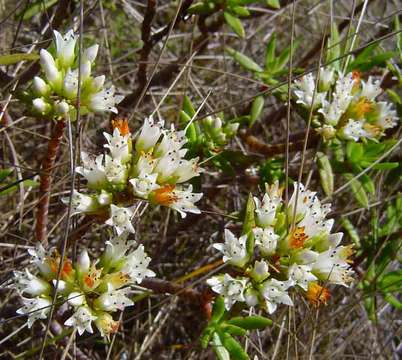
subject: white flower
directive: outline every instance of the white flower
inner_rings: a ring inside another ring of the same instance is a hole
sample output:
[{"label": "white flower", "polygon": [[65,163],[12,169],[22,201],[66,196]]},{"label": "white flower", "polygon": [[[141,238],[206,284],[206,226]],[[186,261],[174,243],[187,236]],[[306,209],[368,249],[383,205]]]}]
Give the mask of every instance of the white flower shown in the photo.
[{"label": "white flower", "polygon": [[81,157],[83,165],[76,168],[76,172],[84,176],[88,183],[88,186],[96,188],[101,186],[107,181],[105,173],[105,168],[103,162],[104,156],[100,155],[95,157],[87,154],[88,153],[81,151]]},{"label": "white flower", "polygon": [[272,314],[276,309],[278,304],[285,304],[293,307],[293,303],[287,292],[288,288],[293,285],[293,281],[279,281],[275,279],[269,279],[264,283],[261,291],[264,298],[266,302],[267,309],[269,314]]},{"label": "white flower", "polygon": [[256,209],[255,212],[257,216],[257,220],[260,226],[265,227],[269,226],[274,224],[275,216],[277,207],[281,203],[281,199],[279,195],[278,183],[276,182],[270,191],[265,193],[261,202],[257,197],[254,197],[254,201]]},{"label": "white flower", "polygon": [[105,89],[91,95],[89,101],[88,105],[89,109],[96,113],[99,113],[103,112],[108,111],[116,113],[118,112],[115,106],[117,104],[123,99],[123,97],[115,94],[115,87],[111,86],[109,89]]},{"label": "white flower", "polygon": [[37,244],[36,248],[32,249],[28,249],[28,251],[29,255],[33,257],[32,263],[40,270],[41,274],[42,274],[47,277],[51,276],[53,273],[49,264],[46,260],[46,259],[48,255],[46,251],[42,245],[41,244]]},{"label": "white flower", "polygon": [[185,182],[196,176],[200,175],[200,169],[198,166],[198,157],[190,160],[180,159],[177,164],[177,167],[173,173],[173,175],[176,179],[176,183],[180,183]]},{"label": "white flower", "polygon": [[334,220],[332,219],[325,220],[325,217],[330,210],[330,204],[322,205],[316,196],[313,203],[306,211],[304,218],[298,223],[298,227],[304,227],[304,233],[310,238],[319,235],[325,234],[329,234],[334,224]]},{"label": "white flower", "polygon": [[71,292],[68,296],[67,301],[71,306],[76,307],[80,306],[84,303],[85,297],[85,295],[79,292]]},{"label": "white flower", "polygon": [[180,131],[176,131],[172,123],[170,130],[164,130],[163,135],[161,142],[156,146],[155,153],[157,157],[163,156],[169,152],[175,151],[179,151],[187,141],[184,130]]},{"label": "white flower", "polygon": [[255,245],[259,247],[260,250],[263,255],[268,256],[274,254],[276,250],[277,246],[277,242],[279,238],[279,235],[275,234],[273,227],[261,228],[257,227],[253,229],[253,233],[255,238]]},{"label": "white flower", "polygon": [[366,82],[362,80],[361,82],[362,84],[362,89],[360,94],[359,95],[360,97],[364,97],[369,100],[374,100],[382,91],[380,86],[381,82],[382,81],[378,80],[374,81],[372,76],[369,76],[368,81]]},{"label": "white flower", "polygon": [[354,84],[354,80],[351,73],[350,73],[345,76],[340,74],[336,84],[335,90],[332,95],[332,102],[324,100],[322,104],[322,108],[317,111],[322,113],[325,119],[325,123],[335,126],[338,122],[343,114],[348,108],[350,103],[353,98],[352,91]]},{"label": "white flower", "polygon": [[348,256],[351,254],[351,247],[340,246],[336,248],[328,250],[319,254],[316,259],[312,264],[312,273],[317,276],[320,280],[324,281],[328,281],[332,283],[341,285],[346,286],[352,281],[353,270],[351,270],[349,265],[347,261]]},{"label": "white flower", "polygon": [[14,271],[14,284],[16,289],[22,293],[28,294],[32,296],[37,296],[45,294],[50,294],[51,288],[48,282],[30,273],[28,269],[25,269],[25,272],[21,271]]},{"label": "white flower", "polygon": [[188,185],[190,186],[186,189],[188,190],[174,189],[171,194],[172,196],[172,203],[166,205],[179,212],[182,218],[185,218],[187,212],[198,214],[201,212],[194,204],[202,198],[203,194],[201,193],[192,193],[192,185]]},{"label": "white flower", "polygon": [[135,149],[139,152],[143,151],[146,152],[154,147],[160,137],[162,128],[164,124],[163,120],[162,122],[155,123],[152,117],[150,117],[145,119],[139,135],[136,141]]},{"label": "white flower", "polygon": [[158,182],[166,182],[174,173],[178,167],[181,157],[178,151],[174,150],[170,151],[164,155],[158,160],[154,169],[154,172],[158,173]]},{"label": "white flower", "polygon": [[109,149],[112,157],[114,160],[118,160],[122,162],[128,161],[130,157],[129,148],[128,144],[129,134],[122,136],[118,128],[116,127],[113,132],[113,136],[105,132],[103,133],[108,143],[103,146]]},{"label": "white flower", "polygon": [[293,281],[296,285],[300,286],[303,290],[307,291],[308,287],[308,283],[312,281],[317,280],[317,277],[311,273],[311,266],[307,265],[302,265],[294,264],[289,267],[288,272],[289,279]]},{"label": "white flower", "polygon": [[376,105],[378,113],[378,118],[376,121],[376,125],[380,126],[383,129],[387,129],[395,127],[397,124],[398,119],[396,110],[393,109],[391,103],[382,102],[378,102]]},{"label": "white flower", "polygon": [[146,255],[148,254],[144,250],[144,246],[140,245],[135,251],[127,255],[124,266],[121,271],[125,273],[129,274],[129,276],[140,284],[145,277],[154,277],[156,274],[151,270],[147,268],[152,259]]},{"label": "white flower", "polygon": [[93,330],[91,325],[92,321],[96,320],[98,318],[97,317],[93,315],[91,311],[88,307],[84,305],[85,306],[80,306],[71,317],[67,319],[64,323],[64,325],[68,326],[75,327],[80,335],[81,335],[86,331],[90,332],[88,333],[93,333]]},{"label": "white flower", "polygon": [[60,89],[62,80],[61,74],[58,70],[56,66],[55,62],[52,56],[47,50],[41,48],[40,53],[40,63],[48,81],[56,91]]},{"label": "white flower", "polygon": [[158,175],[159,174],[148,174],[144,172],[143,172],[136,178],[128,180],[133,187],[133,190],[134,194],[138,196],[146,199],[150,193],[158,188],[159,188],[159,186],[156,182]]},{"label": "white flower", "polygon": [[268,270],[269,270],[268,263],[263,260],[259,261],[255,261],[254,266],[252,269],[250,274],[255,281],[260,282],[264,280],[269,277],[270,274]]},{"label": "white flower", "polygon": [[289,215],[293,218],[294,209],[296,202],[296,196],[297,194],[297,202],[296,219],[299,220],[304,217],[308,209],[316,205],[320,205],[316,196],[316,193],[304,188],[304,185],[300,183],[299,186],[299,190],[297,193],[297,181],[294,184],[294,190],[288,204]]},{"label": "white flower", "polygon": [[128,234],[129,233],[125,232],[120,235],[121,236],[116,236],[107,241],[106,242],[106,248],[103,256],[104,262],[109,262],[113,264],[124,258],[125,255],[128,249],[137,243],[133,240],[127,240]]},{"label": "white flower", "polygon": [[[93,212],[97,210],[99,206],[96,200],[91,196],[83,194],[74,189],[73,191],[72,198],[72,215],[78,214],[83,212],[86,213]],[[70,201],[68,197],[64,197],[66,198],[62,198],[62,202],[67,205],[69,205],[69,201]]]},{"label": "white flower", "polygon": [[133,211],[134,207],[127,208],[115,206],[114,204],[111,204],[111,215],[109,219],[105,223],[108,225],[112,226],[116,229],[117,235],[121,235],[125,231],[132,233],[135,233],[135,231],[131,221],[134,215]]},{"label": "white flower", "polygon": [[369,138],[370,136],[368,132],[363,128],[364,123],[361,121],[356,121],[352,119],[349,119],[347,123],[342,129],[342,134],[345,139],[357,141],[361,138]]},{"label": "white flower", "polygon": [[76,42],[78,37],[75,36],[73,30],[69,30],[64,36],[58,32],[54,30],[57,57],[62,67],[67,67],[71,66],[74,60],[75,56],[75,48]]},{"label": "white flower", "polygon": [[119,159],[115,159],[109,156],[110,155],[105,155],[105,174],[108,181],[114,184],[124,184],[126,181],[128,173],[127,168]]},{"label": "white flower", "polygon": [[51,110],[51,108],[50,104],[49,104],[41,98],[35,98],[32,103],[35,110],[43,115],[47,113]]},{"label": "white flower", "polygon": [[325,97],[326,93],[319,93],[318,90],[315,93],[315,79],[313,74],[309,73],[301,78],[300,80],[295,80],[295,85],[296,89],[294,92],[298,99],[296,102],[304,105],[309,108],[312,104],[313,98],[314,95],[314,102],[313,106],[315,107],[322,103],[322,102]]},{"label": "white flower", "polygon": [[151,174],[156,164],[156,160],[152,155],[152,153],[148,152],[146,153],[142,151],[141,150],[141,154],[135,166],[135,171],[137,175],[137,176],[141,173]]},{"label": "white flower", "polygon": [[27,323],[29,328],[31,328],[34,322],[39,319],[46,319],[47,316],[50,310],[51,302],[50,298],[44,298],[40,297],[32,298],[26,298],[22,297],[22,299],[24,306],[17,310],[17,314],[28,315]]},{"label": "white flower", "polygon": [[235,302],[244,302],[245,300],[244,292],[248,282],[248,280],[243,278],[234,278],[227,274],[215,276],[207,280],[207,284],[212,287],[213,291],[223,296],[226,310],[230,310],[230,309]]},{"label": "white flower", "polygon": [[245,265],[248,260],[248,256],[246,247],[247,239],[247,235],[244,235],[238,238],[229,230],[225,228],[224,234],[225,232],[225,243],[217,243],[213,244],[213,247],[223,253],[223,261],[241,267]]},{"label": "white flower", "polygon": [[35,76],[33,80],[33,86],[34,92],[38,95],[42,96],[46,96],[50,91],[50,88],[43,79],[37,76]]},{"label": "white flower", "polygon": [[118,310],[122,311],[126,307],[134,305],[134,302],[126,296],[131,290],[128,288],[122,288],[124,289],[113,290],[109,292],[101,294],[95,301],[96,307],[102,310],[110,312],[114,312]]},{"label": "white flower", "polygon": [[332,126],[336,126],[338,123],[345,110],[339,105],[339,100],[335,97],[332,102],[326,101],[328,100],[323,100],[322,107],[317,111],[320,113],[324,116],[324,122]]}]

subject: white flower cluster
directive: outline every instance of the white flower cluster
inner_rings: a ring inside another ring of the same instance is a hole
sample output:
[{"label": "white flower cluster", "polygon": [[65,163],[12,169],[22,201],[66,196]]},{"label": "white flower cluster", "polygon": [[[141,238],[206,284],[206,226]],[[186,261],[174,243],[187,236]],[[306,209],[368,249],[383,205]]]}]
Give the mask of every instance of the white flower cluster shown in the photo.
[{"label": "white flower cluster", "polygon": [[54,30],[54,51],[50,50],[53,54],[43,48],[40,52],[40,62],[42,70],[44,74],[44,78],[36,76],[33,81],[32,88],[34,96],[32,103],[33,111],[38,114],[46,116],[65,117],[69,112],[71,119],[75,110],[79,79],[79,70],[80,72],[81,93],[80,100],[80,111],[83,115],[89,112],[99,113],[106,112],[117,112],[115,105],[119,103],[123,97],[115,94],[115,87],[104,88],[105,76],[91,77],[91,69],[94,63],[99,47],[96,43],[82,52],[80,63],[79,64],[77,47],[78,35],[75,35],[73,30],[70,30],[64,35]]},{"label": "white flower cluster", "polygon": [[[130,248],[134,246],[136,242],[129,240],[125,235],[112,239],[106,243],[106,248],[100,259],[96,261],[91,261],[86,250],[82,251],[74,265],[69,259],[64,259],[59,282],[56,302],[57,306],[66,302],[72,308],[72,315],[65,321],[64,325],[75,327],[80,335],[86,331],[93,333],[92,326],[93,322],[102,335],[108,337],[110,333],[117,331],[119,324],[111,314],[118,310],[122,311],[125,307],[134,305],[133,301],[128,297],[134,284],[140,284],[145,277],[152,277],[156,274],[147,268],[151,260],[144,251],[143,245],[138,246],[135,251],[129,252]],[[61,257],[55,252],[51,254],[46,252],[40,244],[36,250],[28,250],[38,271],[37,275],[32,274],[27,268],[24,272],[15,270],[13,286],[18,290],[22,298],[23,306],[16,311],[19,314],[28,316],[27,324],[29,329],[37,319],[45,319],[50,311],[54,289],[57,283],[57,274]]]},{"label": "white flower cluster", "polygon": [[[337,137],[341,139],[358,141],[360,139],[378,139],[383,135],[385,130],[396,126],[398,119],[397,114],[390,103],[375,100],[382,92],[379,80],[375,80],[370,75],[367,82],[360,79],[360,73],[356,72],[345,74],[340,73],[336,74],[332,68],[320,68],[320,78],[313,105],[315,118],[313,122],[316,126],[319,133],[327,140]],[[316,80],[311,73],[294,82],[294,94],[298,103],[309,109],[312,103]]]},{"label": "white flower cluster", "polygon": [[[155,204],[171,207],[185,217],[187,212],[196,213],[201,211],[193,204],[201,199],[203,193],[193,193],[191,185],[185,187],[181,185],[194,177],[199,175],[198,158],[188,160],[184,158],[188,149],[182,148],[186,141],[184,131],[176,131],[173,126],[169,130],[163,129],[163,123],[156,123],[151,119],[146,119],[133,147],[127,120],[118,120],[114,122],[114,130],[113,135],[104,132],[107,142],[105,146],[110,153],[93,157],[83,152],[81,156],[83,165],[78,167],[75,171],[85,177],[89,189],[95,190],[95,194],[88,195],[74,191],[72,202],[73,214],[82,213],[107,213],[109,217],[106,224],[114,227],[118,235],[124,232],[134,232],[134,228],[131,222],[135,212],[133,204],[136,199],[143,199]],[[62,199],[67,204],[69,199]]]},{"label": "white flower cluster", "polygon": [[263,199],[254,198],[255,208],[254,213],[256,225],[250,232],[238,238],[225,228],[225,242],[212,245],[223,254],[223,261],[236,267],[236,278],[227,273],[214,276],[207,281],[214,291],[224,297],[226,309],[230,309],[235,302],[245,302],[249,306],[260,304],[270,313],[274,312],[279,304],[294,305],[288,292],[291,287],[299,287],[314,306],[327,302],[330,292],[319,283],[337,284],[347,286],[352,279],[353,272],[349,264],[349,257],[352,253],[352,246],[341,246],[342,233],[330,234],[334,219],[325,219],[331,206],[321,204],[315,193],[306,189],[300,184],[297,197],[297,184],[286,208],[277,182],[273,186],[268,187]]}]

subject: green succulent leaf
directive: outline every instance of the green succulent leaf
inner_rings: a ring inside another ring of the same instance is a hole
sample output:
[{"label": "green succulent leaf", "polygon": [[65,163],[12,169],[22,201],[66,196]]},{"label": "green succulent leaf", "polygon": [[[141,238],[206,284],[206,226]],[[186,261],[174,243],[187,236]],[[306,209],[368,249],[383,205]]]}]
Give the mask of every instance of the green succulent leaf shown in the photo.
[{"label": "green succulent leaf", "polygon": [[249,330],[256,330],[256,329],[260,330],[264,329],[268,326],[272,326],[272,320],[262,316],[254,315],[255,316],[241,317],[234,317],[227,321],[230,324],[235,325],[244,329]]},{"label": "green succulent leaf", "polygon": [[244,220],[243,225],[243,229],[242,234],[249,234],[255,226],[255,205],[253,197],[251,193],[250,193],[247,201]]},{"label": "green succulent leaf", "polygon": [[230,27],[239,37],[244,38],[245,36],[245,31],[240,19],[227,11],[224,11],[224,17],[226,22]]},{"label": "green succulent leaf", "polygon": [[368,208],[369,202],[369,200],[366,192],[362,184],[359,180],[355,178],[353,174],[347,173],[343,174],[347,181],[350,182],[349,185],[353,194],[355,198],[358,202],[361,205],[366,208]]},{"label": "green succulent leaf", "polygon": [[212,336],[212,342],[214,351],[218,359],[219,360],[230,360],[230,356],[229,351],[225,348],[219,335],[217,332],[214,332]]},{"label": "green succulent leaf", "polygon": [[231,57],[236,61],[244,68],[247,70],[254,72],[262,72],[263,70],[261,67],[250,58],[243,54],[229,47],[226,47],[226,50]]},{"label": "green succulent leaf", "polygon": [[322,186],[324,191],[327,196],[331,196],[334,190],[334,177],[332,167],[328,157],[323,153],[318,151],[317,156],[317,161],[319,172],[321,183]]},{"label": "green succulent leaf", "polygon": [[224,298],[221,296],[219,296],[215,298],[213,305],[211,320],[212,323],[216,323],[220,321],[225,312]]},{"label": "green succulent leaf", "polygon": [[36,53],[14,53],[16,54],[1,55],[0,58],[0,65],[10,65],[23,61],[31,61],[38,60],[40,56]]},{"label": "green succulent leaf", "polygon": [[230,335],[228,333],[224,333],[223,335],[222,342],[224,346],[228,351],[229,352],[232,359],[237,360],[247,360],[250,358],[249,357],[240,343]]},{"label": "green succulent leaf", "polygon": [[255,98],[252,103],[250,117],[250,127],[253,125],[256,120],[258,120],[262,112],[264,105],[264,98],[263,96],[259,96]]}]

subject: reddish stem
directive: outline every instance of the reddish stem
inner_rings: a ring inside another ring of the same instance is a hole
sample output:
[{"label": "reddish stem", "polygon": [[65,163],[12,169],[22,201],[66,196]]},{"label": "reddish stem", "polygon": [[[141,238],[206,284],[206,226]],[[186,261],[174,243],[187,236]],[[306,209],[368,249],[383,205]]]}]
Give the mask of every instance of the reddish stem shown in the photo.
[{"label": "reddish stem", "polygon": [[47,244],[47,233],[48,213],[50,198],[50,193],[52,181],[52,174],[56,158],[65,127],[65,121],[61,120],[57,121],[53,129],[51,137],[49,141],[46,155],[42,162],[42,166],[40,178],[39,199],[35,232],[37,240],[45,245]]}]

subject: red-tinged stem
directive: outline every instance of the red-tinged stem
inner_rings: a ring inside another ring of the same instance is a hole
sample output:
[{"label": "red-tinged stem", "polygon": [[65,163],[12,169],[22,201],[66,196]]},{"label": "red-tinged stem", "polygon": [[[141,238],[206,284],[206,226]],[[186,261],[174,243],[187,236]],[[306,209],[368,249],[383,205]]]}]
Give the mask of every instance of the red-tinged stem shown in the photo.
[{"label": "red-tinged stem", "polygon": [[51,137],[49,141],[46,155],[42,162],[42,166],[40,178],[39,201],[37,211],[36,225],[35,232],[37,240],[45,245],[47,244],[47,233],[48,213],[50,198],[50,193],[52,181],[52,174],[56,158],[64,131],[66,124],[64,120],[59,120],[54,126]]}]

